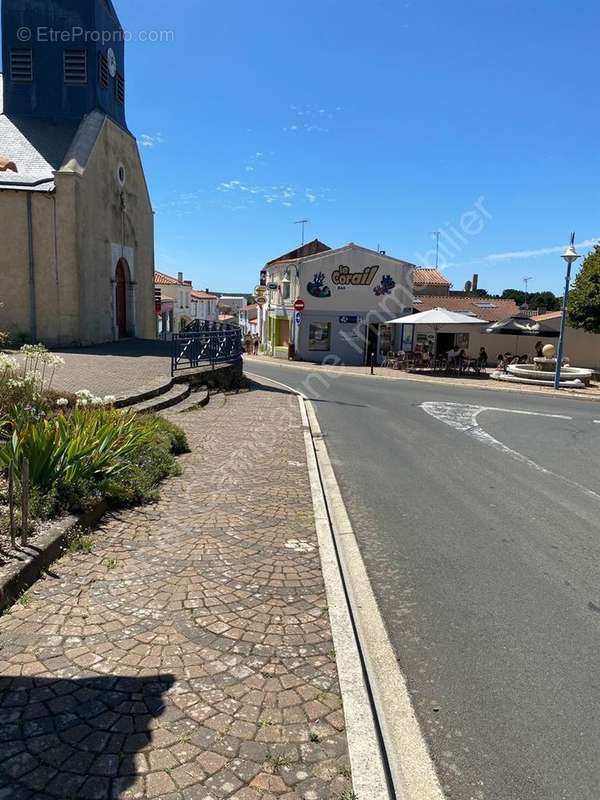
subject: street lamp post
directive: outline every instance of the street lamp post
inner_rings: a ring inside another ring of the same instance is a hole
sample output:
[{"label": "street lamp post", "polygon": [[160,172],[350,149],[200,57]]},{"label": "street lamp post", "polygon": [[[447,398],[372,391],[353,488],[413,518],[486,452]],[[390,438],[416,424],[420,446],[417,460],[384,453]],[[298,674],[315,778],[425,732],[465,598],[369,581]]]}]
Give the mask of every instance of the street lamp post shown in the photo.
[{"label": "street lamp post", "polygon": [[562,309],[556,368],[554,384],[554,388],[558,390],[560,386],[560,375],[564,346],[568,299],[572,264],[580,258],[575,249],[575,233],[572,233],[571,240],[569,245],[561,257],[566,262],[567,266],[564,295]]}]

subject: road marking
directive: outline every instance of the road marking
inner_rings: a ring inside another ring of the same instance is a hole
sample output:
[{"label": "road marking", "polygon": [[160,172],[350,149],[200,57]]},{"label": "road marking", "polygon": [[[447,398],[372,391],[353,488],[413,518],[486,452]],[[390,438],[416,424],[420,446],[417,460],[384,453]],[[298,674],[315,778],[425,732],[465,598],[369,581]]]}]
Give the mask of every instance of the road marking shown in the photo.
[{"label": "road marking", "polygon": [[509,447],[485,431],[478,423],[478,415],[485,411],[499,411],[505,413],[525,414],[559,419],[572,420],[570,416],[547,414],[540,412],[529,412],[491,407],[443,402],[425,402],[420,406],[425,412],[452,427],[474,438],[480,442],[500,451],[535,470],[558,479],[570,486],[577,489],[590,497],[600,500],[600,495],[575,481],[544,467],[518,451]]},{"label": "road marking", "polygon": [[594,420],[592,421],[596,424],[600,424],[600,420]]},{"label": "road marking", "polygon": [[[255,377],[274,383],[298,395],[302,417],[315,517],[344,703],[355,794],[362,800],[444,800],[444,796],[430,755],[413,708],[405,679],[400,669],[381,616],[337,481],[313,405],[302,393],[279,381],[252,373]],[[377,738],[373,720],[366,726],[365,708],[371,708],[371,701],[361,693],[368,690],[352,673],[360,663],[361,653],[385,747],[385,753],[394,786],[393,791],[384,786],[381,756],[373,747]],[[348,637],[352,636],[352,617],[359,643],[349,646]],[[339,597],[345,587],[351,610]],[[366,727],[367,733],[360,741],[360,729]]]}]

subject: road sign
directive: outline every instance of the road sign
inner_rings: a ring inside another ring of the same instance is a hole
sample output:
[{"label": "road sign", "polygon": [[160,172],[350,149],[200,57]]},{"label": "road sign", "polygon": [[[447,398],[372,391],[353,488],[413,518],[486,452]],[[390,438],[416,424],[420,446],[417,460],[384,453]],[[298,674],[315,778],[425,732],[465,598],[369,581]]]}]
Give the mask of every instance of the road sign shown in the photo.
[{"label": "road sign", "polygon": [[294,303],[294,307],[295,311],[299,312],[303,312],[305,308],[305,303],[303,299],[299,298],[297,299],[296,299]]},{"label": "road sign", "polygon": [[260,295],[256,297],[256,302],[259,306],[263,306],[267,301],[266,297],[261,295]]},{"label": "road sign", "polygon": [[302,322],[303,316],[302,312],[298,311],[296,312],[295,313],[295,321],[297,325],[300,325]]},{"label": "road sign", "polygon": [[255,296],[261,296],[265,294],[267,290],[265,286],[256,286],[254,292]]},{"label": "road sign", "polygon": [[279,285],[276,283],[272,283],[274,282],[267,284],[267,288],[271,291],[273,291],[277,290]]},{"label": "road sign", "polygon": [[339,323],[342,324],[355,324],[359,321],[357,315],[344,315],[339,317]]}]

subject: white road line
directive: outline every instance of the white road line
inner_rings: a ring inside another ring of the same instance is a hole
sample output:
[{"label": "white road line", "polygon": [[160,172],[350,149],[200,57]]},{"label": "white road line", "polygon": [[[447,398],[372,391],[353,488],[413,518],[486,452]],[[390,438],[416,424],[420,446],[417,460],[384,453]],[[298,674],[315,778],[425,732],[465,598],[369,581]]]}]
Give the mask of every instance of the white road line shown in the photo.
[{"label": "white road line", "polygon": [[274,383],[299,396],[303,422],[305,426],[305,440],[314,507],[331,618],[347,725],[347,732],[355,793],[360,800],[383,800],[390,796],[387,790],[382,789],[379,752],[374,753],[374,727],[361,737],[360,731],[366,726],[365,711],[368,701],[355,700],[366,687],[360,687],[355,671],[361,665],[356,643],[352,649],[348,649],[347,637],[351,627],[349,612],[344,616],[339,595],[343,585],[339,570],[340,563],[376,710],[397,800],[445,800],[430,754],[414,711],[406,683],[387,633],[347,512],[312,403],[298,391],[279,381],[252,373],[254,377]]},{"label": "white road line", "polygon": [[571,420],[573,418],[568,416],[546,414],[539,412],[522,412],[499,408],[442,402],[425,402],[420,406],[425,412],[452,427],[476,439],[480,442],[496,449],[537,471],[558,479],[570,486],[595,499],[600,500],[599,494],[573,480],[544,467],[518,451],[509,447],[485,431],[478,423],[478,415],[485,411],[500,411],[508,413],[526,413],[538,416]]}]

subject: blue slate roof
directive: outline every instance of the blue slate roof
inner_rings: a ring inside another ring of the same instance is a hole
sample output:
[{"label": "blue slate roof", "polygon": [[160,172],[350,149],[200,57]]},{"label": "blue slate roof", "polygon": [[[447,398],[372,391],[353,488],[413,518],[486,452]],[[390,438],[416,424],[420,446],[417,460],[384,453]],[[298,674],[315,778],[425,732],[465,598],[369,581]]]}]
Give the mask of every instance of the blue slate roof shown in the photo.
[{"label": "blue slate roof", "polygon": [[52,120],[29,117],[8,116],[3,113],[2,96],[2,78],[0,74],[0,156],[15,162],[18,172],[0,172],[0,189],[21,189],[41,191],[52,191],[54,187],[54,171],[60,168],[79,128],[79,120]]}]

